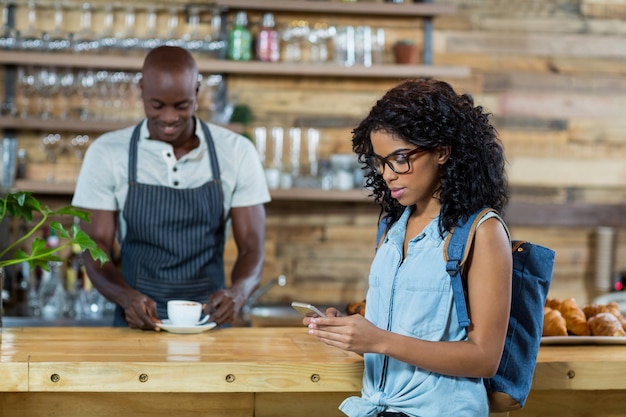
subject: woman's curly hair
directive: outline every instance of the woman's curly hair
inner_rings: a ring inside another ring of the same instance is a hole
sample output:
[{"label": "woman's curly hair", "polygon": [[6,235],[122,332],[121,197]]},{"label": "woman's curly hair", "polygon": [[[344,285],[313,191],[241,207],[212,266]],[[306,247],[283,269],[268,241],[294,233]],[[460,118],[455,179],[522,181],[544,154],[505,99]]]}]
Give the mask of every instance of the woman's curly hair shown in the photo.
[{"label": "woman's curly hair", "polygon": [[369,114],[352,132],[352,146],[364,171],[366,188],[370,189],[375,200],[381,207],[381,215],[389,216],[389,225],[394,223],[405,209],[397,200],[392,198],[382,175],[378,174],[370,161],[374,153],[370,136],[371,132],[386,132],[432,152],[440,147],[450,147],[449,159],[440,168],[440,185],[437,196],[441,203],[439,222],[440,234],[451,230],[458,222],[484,207],[488,206],[502,213],[508,201],[508,189],[503,148],[495,130],[489,121],[490,113],[486,113],[481,106],[474,106],[473,98],[466,94],[458,95],[449,84],[441,81],[425,79],[407,80],[388,91],[372,108]]}]

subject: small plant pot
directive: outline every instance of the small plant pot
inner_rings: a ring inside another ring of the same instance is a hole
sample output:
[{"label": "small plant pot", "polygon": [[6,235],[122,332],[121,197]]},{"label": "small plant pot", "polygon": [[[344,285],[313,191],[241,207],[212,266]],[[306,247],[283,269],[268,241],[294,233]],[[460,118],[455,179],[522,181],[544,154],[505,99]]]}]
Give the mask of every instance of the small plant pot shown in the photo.
[{"label": "small plant pot", "polygon": [[419,50],[419,48],[414,44],[395,43],[393,47],[394,60],[396,64],[416,64]]}]

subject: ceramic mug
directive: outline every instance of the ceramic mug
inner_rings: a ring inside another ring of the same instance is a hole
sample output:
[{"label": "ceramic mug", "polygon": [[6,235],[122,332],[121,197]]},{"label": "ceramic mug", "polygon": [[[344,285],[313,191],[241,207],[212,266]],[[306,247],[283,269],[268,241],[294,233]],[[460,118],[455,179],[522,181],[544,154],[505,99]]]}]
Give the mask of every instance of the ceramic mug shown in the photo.
[{"label": "ceramic mug", "polygon": [[185,300],[169,300],[167,306],[168,318],[173,325],[180,326],[193,326],[206,323],[209,317],[207,316],[201,319],[202,309],[202,304],[198,302]]}]

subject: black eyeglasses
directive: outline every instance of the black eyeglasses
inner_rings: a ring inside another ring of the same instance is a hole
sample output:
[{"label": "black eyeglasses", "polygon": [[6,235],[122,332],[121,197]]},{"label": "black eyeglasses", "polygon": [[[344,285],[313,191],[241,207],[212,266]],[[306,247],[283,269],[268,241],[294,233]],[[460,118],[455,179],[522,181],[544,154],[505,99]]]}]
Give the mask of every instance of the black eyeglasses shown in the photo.
[{"label": "black eyeglasses", "polygon": [[422,152],[426,152],[426,150],[420,147],[418,147],[408,152],[403,152],[393,153],[384,158],[374,154],[368,158],[372,167],[373,166],[377,173],[382,174],[386,164],[391,170],[397,174],[404,174],[410,171],[411,167],[409,157]]}]

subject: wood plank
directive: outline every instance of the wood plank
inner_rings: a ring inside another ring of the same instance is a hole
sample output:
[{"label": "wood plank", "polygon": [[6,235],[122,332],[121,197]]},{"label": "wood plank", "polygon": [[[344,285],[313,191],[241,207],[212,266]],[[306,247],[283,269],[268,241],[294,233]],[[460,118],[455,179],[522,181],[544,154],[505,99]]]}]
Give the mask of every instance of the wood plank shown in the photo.
[{"label": "wood plank", "polygon": [[510,166],[508,170],[509,180],[511,185],[566,187],[610,187],[621,188],[626,182],[626,166],[621,159],[601,158],[567,158],[547,157],[543,158],[535,157],[509,157]]},{"label": "wood plank", "polygon": [[310,417],[319,417],[323,416],[336,417],[346,417],[338,408],[339,404],[346,398],[353,395],[360,396],[359,392],[352,393],[327,393],[323,394],[309,393],[306,396],[300,393],[296,394],[288,394],[260,393],[255,395],[255,417],[283,417],[287,416]]},{"label": "wood plank", "polygon": [[442,14],[452,14],[456,12],[456,7],[453,5],[429,3],[409,4],[411,3],[393,4],[393,5],[382,3],[360,3],[356,5],[346,2],[330,2],[322,4],[308,1],[280,0],[273,0],[269,1],[257,0],[253,3],[248,0],[215,0],[214,3],[219,6],[235,9],[257,10],[294,11],[304,13],[312,13],[364,15],[369,14],[383,16],[418,16],[433,17]]},{"label": "wood plank", "polygon": [[622,20],[626,19],[626,4],[621,0],[582,0],[580,8],[581,15],[590,18],[602,18],[616,20]]},{"label": "wood plank", "polygon": [[593,204],[582,202],[574,202],[563,204],[537,204],[521,202],[515,204],[511,204],[505,214],[505,219],[507,224],[516,225],[532,226],[551,225],[555,227],[571,225],[577,225],[577,227],[592,227],[601,226],[626,227],[626,204],[621,204],[600,206]]},{"label": "wood plank", "polygon": [[621,37],[608,35],[572,34],[531,33],[505,32],[492,32],[480,31],[464,32],[448,31],[444,33],[437,33],[437,47],[443,45],[443,50],[452,53],[485,53],[510,55],[582,57],[591,58],[613,58],[618,59],[626,55],[626,47]]},{"label": "wood plank", "polygon": [[624,391],[616,390],[577,391],[565,390],[531,390],[528,400],[524,408],[511,414],[511,416],[530,417],[620,417],[624,415],[624,409],[626,409],[626,402]]},{"label": "wood plank", "polygon": [[202,415],[208,415],[236,417],[254,417],[254,395],[250,393],[206,393],[199,395],[180,393],[126,393],[122,392],[104,393],[69,393],[65,392],[43,393],[10,393],[0,392],[0,414],[4,417],[48,417],[52,415],[68,417],[83,417],[87,415],[94,417],[129,416],[178,417],[198,417],[200,409]]}]

